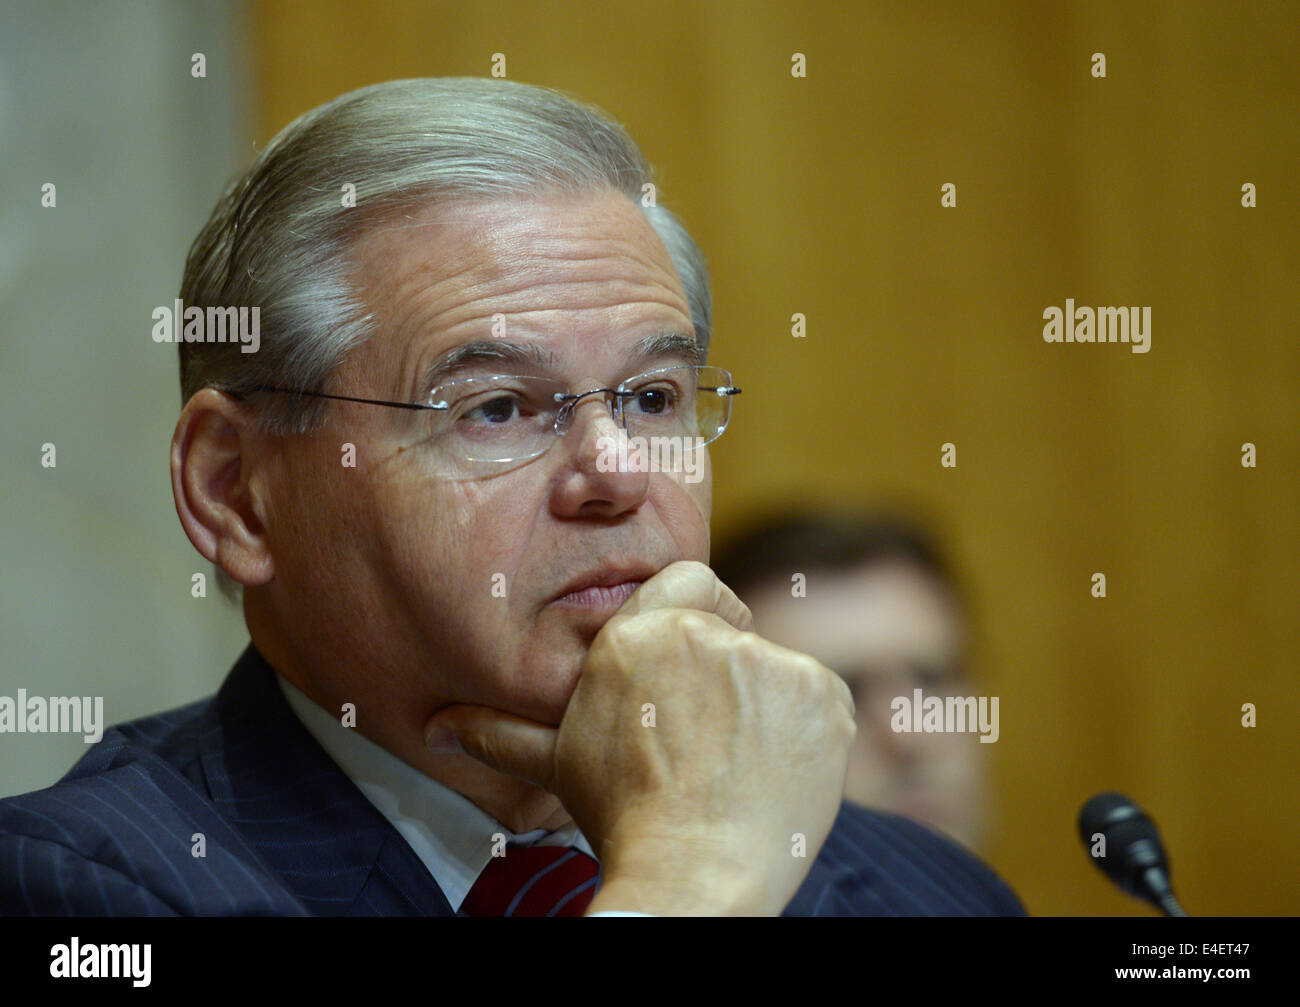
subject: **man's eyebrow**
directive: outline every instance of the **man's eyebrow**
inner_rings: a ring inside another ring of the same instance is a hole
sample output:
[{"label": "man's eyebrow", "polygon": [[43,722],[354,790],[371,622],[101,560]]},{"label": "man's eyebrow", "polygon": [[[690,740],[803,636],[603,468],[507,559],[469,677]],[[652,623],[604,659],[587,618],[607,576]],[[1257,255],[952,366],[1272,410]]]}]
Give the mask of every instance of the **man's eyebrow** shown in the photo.
[{"label": "man's eyebrow", "polygon": [[522,344],[493,339],[477,341],[461,345],[441,355],[424,373],[421,389],[426,391],[445,380],[476,365],[490,362],[528,365],[537,369],[554,367],[555,357],[552,351],[535,344]]},{"label": "man's eyebrow", "polygon": [[[516,365],[525,365],[538,370],[553,369],[556,363],[554,352],[538,345],[493,339],[476,341],[461,345],[441,355],[424,372],[419,391],[426,391],[468,369],[486,363]],[[692,335],[674,331],[661,331],[645,337],[635,346],[631,360],[636,361],[667,357],[677,357],[692,365],[700,364],[702,355],[699,345]]]},{"label": "man's eyebrow", "polygon": [[636,348],[633,359],[643,359],[663,357],[681,357],[687,364],[696,365],[702,363],[702,353],[698,343],[692,335],[670,331],[653,334],[642,339]]}]

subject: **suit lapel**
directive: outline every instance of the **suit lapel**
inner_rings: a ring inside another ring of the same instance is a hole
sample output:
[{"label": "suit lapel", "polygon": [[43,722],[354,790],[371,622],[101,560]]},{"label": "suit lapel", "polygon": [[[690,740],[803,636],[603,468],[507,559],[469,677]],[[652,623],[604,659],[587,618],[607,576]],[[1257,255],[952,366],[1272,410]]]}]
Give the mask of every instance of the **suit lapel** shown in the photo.
[{"label": "suit lapel", "polygon": [[200,757],[214,801],[267,866],[313,915],[452,915],[451,908],[429,872],[402,837],[336,765],[294,715],[274,678],[275,673],[251,643],[229,674],[215,700],[212,723],[200,740]]}]

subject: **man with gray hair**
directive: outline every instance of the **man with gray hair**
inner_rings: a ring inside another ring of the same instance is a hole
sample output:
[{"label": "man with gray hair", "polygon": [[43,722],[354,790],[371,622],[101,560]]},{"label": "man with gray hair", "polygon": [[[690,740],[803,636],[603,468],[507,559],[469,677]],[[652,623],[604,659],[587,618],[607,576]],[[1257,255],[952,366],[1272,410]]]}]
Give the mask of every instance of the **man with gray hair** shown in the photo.
[{"label": "man with gray hair", "polygon": [[[290,124],[225,194],[191,250],[180,293],[183,306],[259,308],[260,344],[180,339],[183,407],[170,448],[174,503],[187,536],[241,602],[251,642],[214,698],[115,728],[54,788],[0,802],[0,910],[6,913],[363,915],[1014,914],[1023,910],[1005,884],[966,852],[915,824],[840,802],[855,716],[846,684],[814,659],[763,640],[745,607],[708,567],[711,481],[707,446],[727,429],[738,388],[730,372],[706,363],[711,324],[708,271],[698,246],[656,197],[645,158],[617,123],[554,91],[494,79],[392,81],[346,94]],[[607,463],[605,448],[640,436],[674,443],[702,477]]]}]

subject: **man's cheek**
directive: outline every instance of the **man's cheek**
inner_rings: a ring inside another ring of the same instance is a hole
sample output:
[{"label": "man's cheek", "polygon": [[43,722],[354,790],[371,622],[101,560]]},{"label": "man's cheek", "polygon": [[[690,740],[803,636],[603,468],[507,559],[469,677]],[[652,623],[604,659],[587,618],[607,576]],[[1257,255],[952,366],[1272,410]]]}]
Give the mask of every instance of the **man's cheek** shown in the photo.
[{"label": "man's cheek", "polygon": [[476,541],[477,530],[471,519],[473,505],[460,498],[464,495],[446,486],[413,484],[409,479],[394,483],[390,481],[375,485],[370,493],[371,507],[369,522],[378,529],[378,536],[385,541],[389,553],[397,557],[401,566],[416,570],[438,570],[451,571],[453,562],[475,553],[466,546]]},{"label": "man's cheek", "polygon": [[667,480],[673,496],[683,500],[689,500],[693,510],[699,514],[707,521],[711,512],[712,494],[712,477],[711,462],[707,449],[701,449],[694,454],[689,467],[676,471],[661,473],[659,477]]},{"label": "man's cheek", "polygon": [[520,714],[557,727],[563,718],[581,675],[587,648],[571,631],[559,627],[547,626],[538,628],[521,652],[516,672],[517,683],[512,691],[521,703]]},{"label": "man's cheek", "polygon": [[689,559],[707,563],[709,558],[711,495],[711,489],[708,482],[691,487],[671,480],[655,497],[655,505],[661,519],[678,552],[677,559]]}]

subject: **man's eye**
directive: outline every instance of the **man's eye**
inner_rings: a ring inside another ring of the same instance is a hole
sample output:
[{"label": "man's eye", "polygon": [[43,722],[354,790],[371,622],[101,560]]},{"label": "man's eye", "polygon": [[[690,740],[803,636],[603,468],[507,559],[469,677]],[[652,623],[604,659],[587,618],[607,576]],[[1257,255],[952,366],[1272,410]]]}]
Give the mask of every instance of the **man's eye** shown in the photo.
[{"label": "man's eye", "polygon": [[916,687],[935,692],[946,691],[956,686],[958,677],[953,669],[948,667],[935,665],[914,663],[911,667],[911,676]]},{"label": "man's eye", "polygon": [[474,422],[480,422],[492,425],[499,425],[508,422],[521,413],[520,404],[517,399],[511,396],[500,395],[484,402],[470,407],[463,413],[462,418]]},{"label": "man's eye", "polygon": [[667,387],[657,387],[638,390],[631,403],[635,411],[648,415],[662,415],[671,411],[676,404],[677,398],[674,389]]}]

